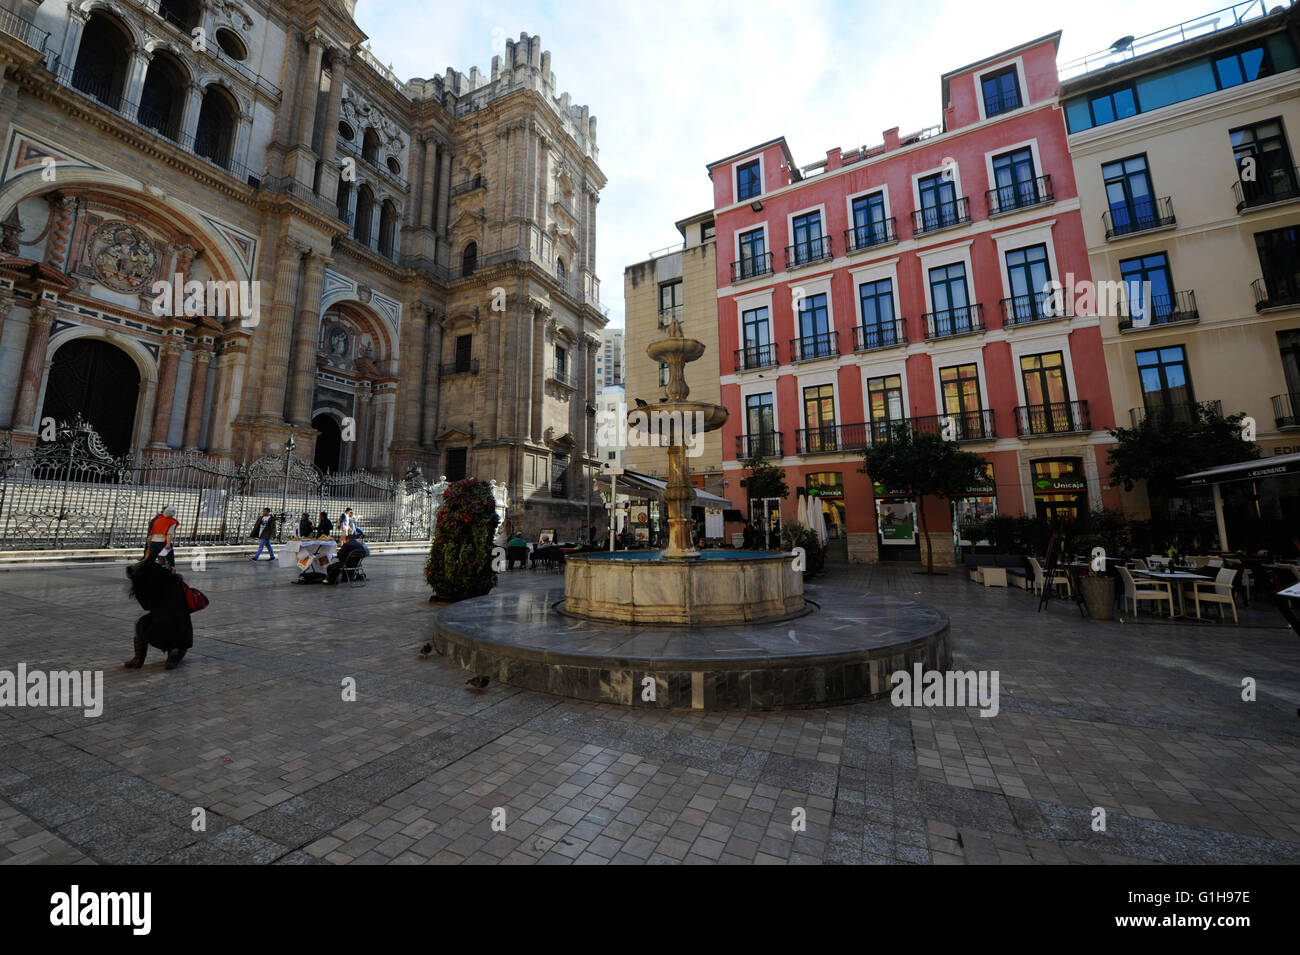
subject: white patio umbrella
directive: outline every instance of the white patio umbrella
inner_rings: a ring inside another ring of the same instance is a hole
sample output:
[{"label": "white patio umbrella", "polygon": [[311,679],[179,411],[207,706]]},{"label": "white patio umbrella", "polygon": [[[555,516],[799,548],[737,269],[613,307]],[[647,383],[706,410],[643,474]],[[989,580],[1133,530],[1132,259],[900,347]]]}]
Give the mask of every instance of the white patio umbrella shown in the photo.
[{"label": "white patio umbrella", "polygon": [[828,539],[825,523],[825,515],[820,499],[815,500],[808,498],[808,507],[810,523],[818,537],[820,545],[824,548]]},{"label": "white patio umbrella", "polygon": [[796,521],[800,524],[806,527],[810,527],[809,499],[806,495],[799,495],[796,513]]}]

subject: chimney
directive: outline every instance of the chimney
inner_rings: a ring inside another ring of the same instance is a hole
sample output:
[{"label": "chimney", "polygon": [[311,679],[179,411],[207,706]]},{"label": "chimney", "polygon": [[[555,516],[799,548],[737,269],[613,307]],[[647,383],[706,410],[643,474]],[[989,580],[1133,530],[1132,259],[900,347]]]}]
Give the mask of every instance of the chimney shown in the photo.
[{"label": "chimney", "polygon": [[826,171],[837,169],[842,167],[842,151],[840,147],[836,147],[826,152]]},{"label": "chimney", "polygon": [[884,145],[886,151],[890,151],[897,150],[900,146],[899,127],[894,127],[883,132]]}]

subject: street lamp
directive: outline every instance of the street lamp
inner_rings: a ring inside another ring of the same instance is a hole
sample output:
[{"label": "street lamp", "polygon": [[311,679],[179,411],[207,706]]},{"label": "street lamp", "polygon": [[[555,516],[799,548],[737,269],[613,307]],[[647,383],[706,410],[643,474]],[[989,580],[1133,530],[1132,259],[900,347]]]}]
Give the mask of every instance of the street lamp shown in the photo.
[{"label": "street lamp", "polygon": [[283,542],[283,533],[287,515],[287,493],[292,457],[293,453],[296,448],[296,443],[292,434],[287,439],[284,445],[285,455],[285,467],[281,501],[280,524],[277,535],[277,542]]},{"label": "street lamp", "polygon": [[[589,425],[587,447],[587,459],[584,463],[587,502],[586,503],[586,524],[588,539],[591,540],[593,528],[591,522],[592,488],[593,475],[590,461],[591,457],[591,449],[594,442],[594,435]],[[585,408],[587,416],[593,420],[599,411],[595,405],[588,403]]]}]

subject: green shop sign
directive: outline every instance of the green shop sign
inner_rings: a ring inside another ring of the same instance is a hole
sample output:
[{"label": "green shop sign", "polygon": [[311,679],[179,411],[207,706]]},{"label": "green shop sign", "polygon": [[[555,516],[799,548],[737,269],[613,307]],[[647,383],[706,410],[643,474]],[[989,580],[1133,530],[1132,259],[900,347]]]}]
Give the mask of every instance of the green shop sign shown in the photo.
[{"label": "green shop sign", "polygon": [[1087,486],[1085,481],[1070,477],[1063,477],[1059,478],[1040,478],[1033,483],[1036,491],[1048,493],[1071,491],[1085,491]]}]

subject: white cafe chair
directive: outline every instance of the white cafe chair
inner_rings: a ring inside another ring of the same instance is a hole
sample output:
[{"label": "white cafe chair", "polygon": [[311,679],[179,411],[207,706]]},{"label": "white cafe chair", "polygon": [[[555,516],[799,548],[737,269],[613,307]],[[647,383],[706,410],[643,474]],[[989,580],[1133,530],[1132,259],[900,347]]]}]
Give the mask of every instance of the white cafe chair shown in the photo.
[{"label": "white cafe chair", "polygon": [[1168,602],[1169,614],[1173,616],[1174,608],[1173,597],[1169,582],[1143,580],[1137,583],[1127,568],[1119,567],[1118,571],[1124,584],[1124,602],[1126,611],[1131,605],[1133,614],[1137,615],[1140,601]]},{"label": "white cafe chair", "polygon": [[1227,569],[1220,569],[1214,581],[1196,581],[1193,586],[1193,594],[1196,607],[1197,618],[1201,619],[1201,601],[1220,604],[1220,621],[1225,617],[1221,607],[1225,603],[1232,607],[1235,622],[1239,622],[1232,585],[1238,571]]}]

